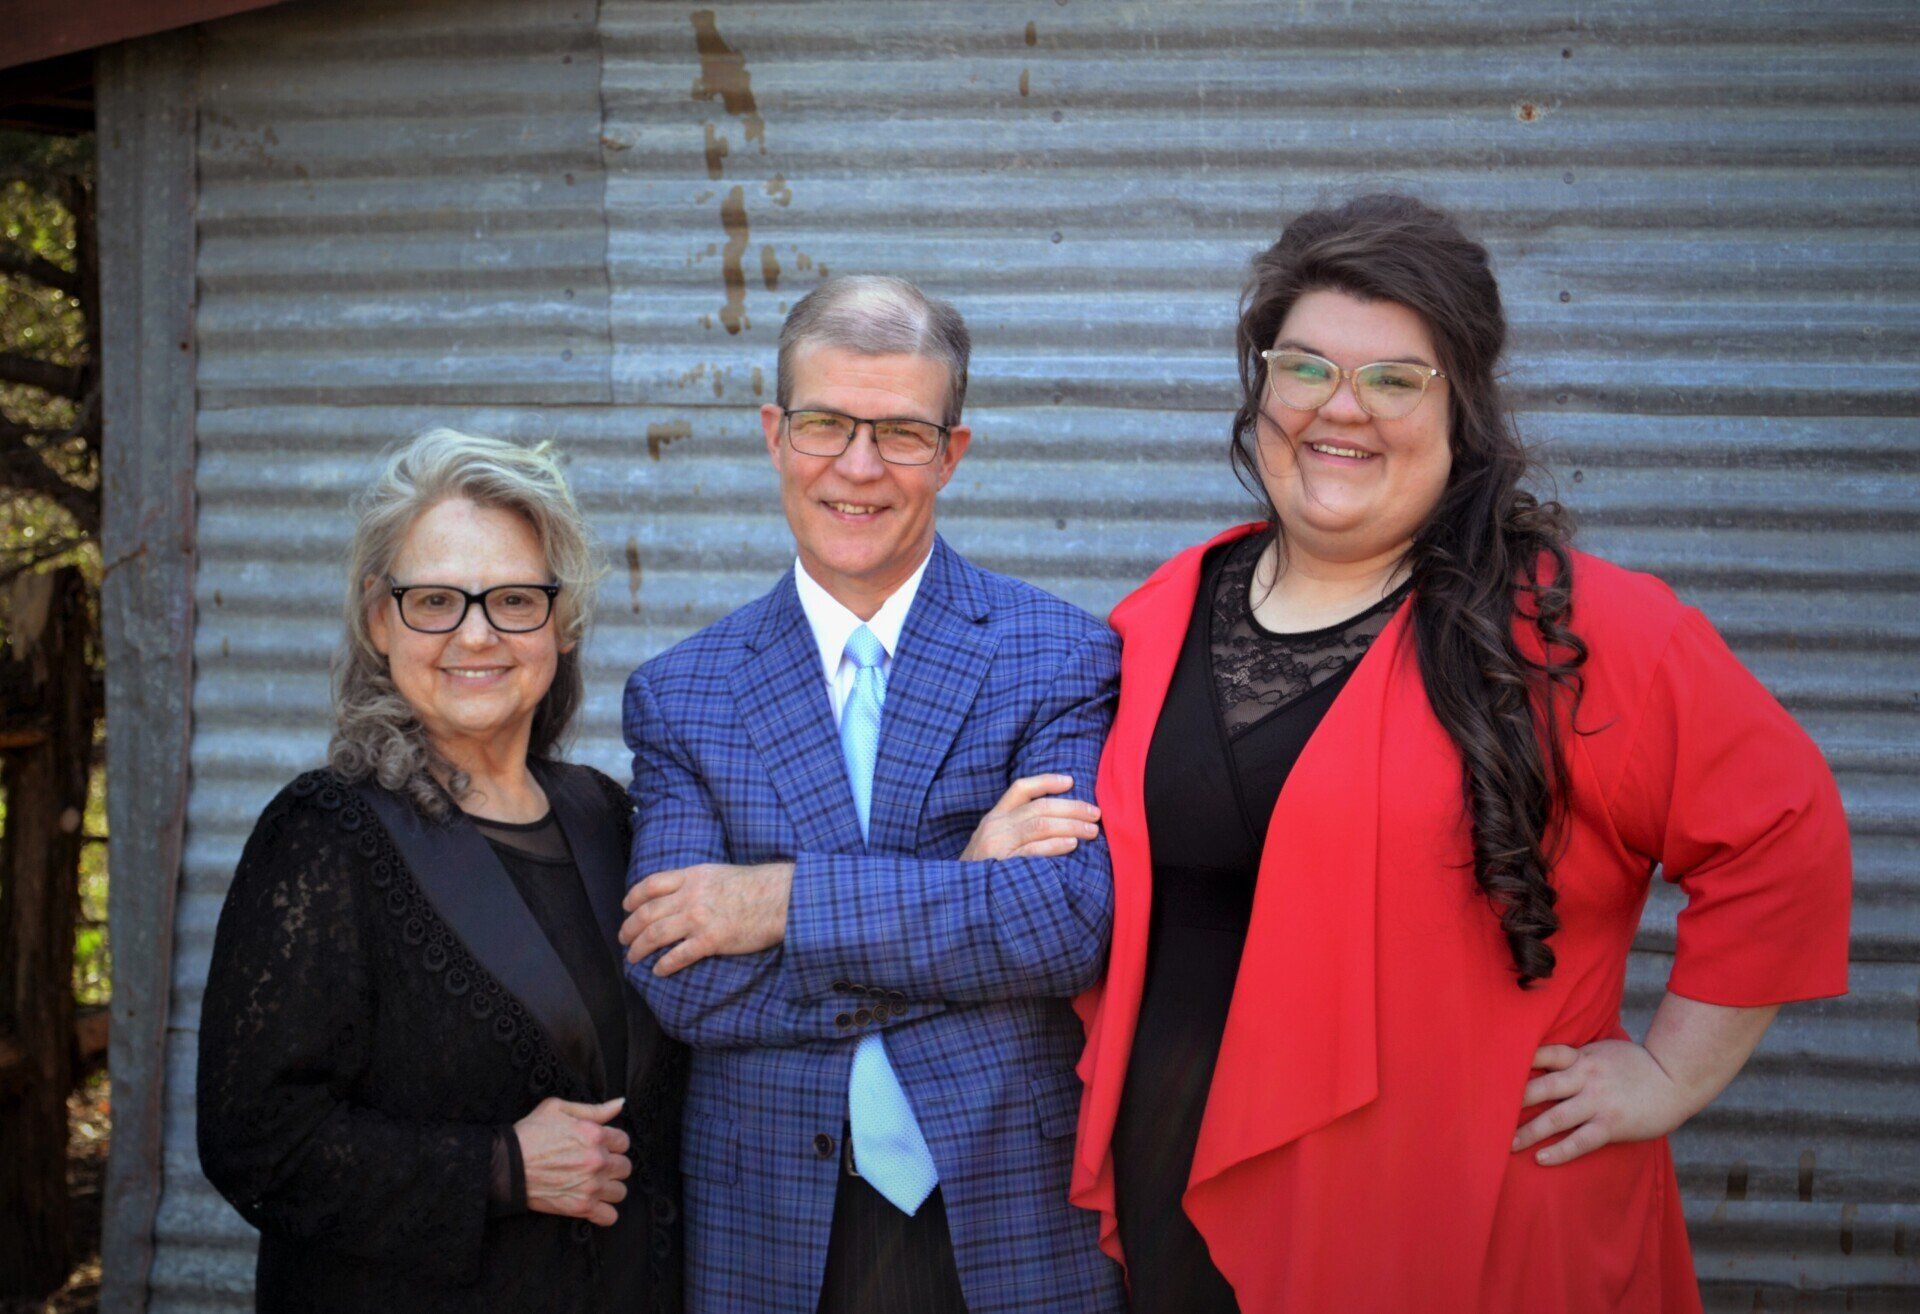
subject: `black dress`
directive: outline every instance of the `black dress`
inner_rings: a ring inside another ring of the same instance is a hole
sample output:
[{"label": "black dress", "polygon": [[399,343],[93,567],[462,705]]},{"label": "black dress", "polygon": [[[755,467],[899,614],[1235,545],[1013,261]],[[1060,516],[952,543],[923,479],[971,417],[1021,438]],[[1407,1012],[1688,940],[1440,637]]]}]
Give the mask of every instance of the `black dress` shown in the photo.
[{"label": "black dress", "polygon": [[[504,863],[468,818],[431,824],[396,794],[311,771],[267,806],[245,848],[218,925],[202,1011],[198,1081],[198,1142],[205,1175],[261,1234],[255,1294],[260,1310],[547,1311],[678,1311],[681,1303],[678,1129],[687,1058],[618,978],[617,924],[631,814],[622,789],[588,768],[533,763],[557,818],[565,861]],[[502,1137],[546,1096],[593,1104],[623,1094],[634,1172],[613,1229],[526,1210],[494,1184]]]},{"label": "black dress", "polygon": [[1269,820],[1287,776],[1360,659],[1405,596],[1405,585],[1340,625],[1305,633],[1277,634],[1262,628],[1252,615],[1250,592],[1255,563],[1271,537],[1263,533],[1222,545],[1205,557],[1193,616],[1149,749],[1143,784],[1153,865],[1148,959],[1140,1013],[1114,1138],[1116,1206],[1133,1310],[1190,1314],[1238,1309],[1231,1291],[1181,1207],[1250,919],[1257,872]]}]

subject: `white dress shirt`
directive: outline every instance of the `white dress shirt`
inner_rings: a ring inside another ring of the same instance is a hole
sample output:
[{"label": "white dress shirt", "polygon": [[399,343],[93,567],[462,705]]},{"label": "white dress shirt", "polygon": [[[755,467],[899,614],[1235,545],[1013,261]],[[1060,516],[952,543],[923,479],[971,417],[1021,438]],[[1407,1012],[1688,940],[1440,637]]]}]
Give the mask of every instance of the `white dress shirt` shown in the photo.
[{"label": "white dress shirt", "polygon": [[871,620],[863,621],[810,576],[797,556],[795,564],[795,583],[800,602],[817,645],[834,718],[837,726],[853,686],[857,666],[845,657],[846,640],[864,623],[881,645],[884,655],[880,669],[887,671],[895,654],[903,627],[931,556],[931,551],[910,577],[886,599]]}]

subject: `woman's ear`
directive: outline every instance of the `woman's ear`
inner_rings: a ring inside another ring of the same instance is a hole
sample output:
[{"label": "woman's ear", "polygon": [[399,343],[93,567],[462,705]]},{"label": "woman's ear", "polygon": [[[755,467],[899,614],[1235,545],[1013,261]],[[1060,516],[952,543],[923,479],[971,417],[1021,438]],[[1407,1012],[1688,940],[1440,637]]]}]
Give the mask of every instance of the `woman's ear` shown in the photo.
[{"label": "woman's ear", "polygon": [[385,597],[380,592],[378,580],[370,576],[364,582],[363,599],[369,636],[374,647],[382,656],[389,656],[391,637],[391,620]]}]

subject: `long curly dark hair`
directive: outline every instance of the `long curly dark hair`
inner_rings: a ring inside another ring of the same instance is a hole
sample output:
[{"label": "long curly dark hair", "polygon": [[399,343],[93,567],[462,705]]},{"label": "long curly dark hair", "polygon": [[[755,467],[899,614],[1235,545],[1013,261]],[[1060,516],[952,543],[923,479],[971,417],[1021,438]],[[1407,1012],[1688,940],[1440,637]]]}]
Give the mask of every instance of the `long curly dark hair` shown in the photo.
[{"label": "long curly dark hair", "polygon": [[[1563,832],[1567,768],[1553,705],[1561,697],[1577,709],[1586,647],[1571,630],[1571,518],[1558,502],[1537,497],[1522,486],[1533,465],[1506,409],[1494,371],[1507,337],[1504,311],[1487,252],[1446,214],[1408,196],[1374,193],[1297,216],[1273,246],[1255,258],[1242,298],[1237,340],[1242,399],[1234,420],[1231,457],[1238,477],[1264,504],[1277,533],[1284,533],[1260,477],[1257,428],[1266,373],[1260,352],[1272,345],[1291,306],[1307,292],[1326,290],[1405,306],[1424,320],[1447,378],[1452,470],[1435,511],[1415,535],[1406,560],[1413,581],[1412,628],[1427,699],[1462,758],[1464,802],[1471,822],[1474,878],[1498,914],[1522,987],[1551,976],[1556,958],[1548,941],[1560,925],[1549,875]],[[1534,627],[1540,642],[1538,660],[1515,641],[1516,618]]]}]

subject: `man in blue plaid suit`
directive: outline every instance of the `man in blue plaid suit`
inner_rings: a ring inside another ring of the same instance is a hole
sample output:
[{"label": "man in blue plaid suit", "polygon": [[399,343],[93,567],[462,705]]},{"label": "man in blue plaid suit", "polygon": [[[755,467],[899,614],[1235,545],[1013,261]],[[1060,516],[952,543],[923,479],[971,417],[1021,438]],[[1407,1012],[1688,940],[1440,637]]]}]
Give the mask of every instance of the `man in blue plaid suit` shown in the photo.
[{"label": "man in blue plaid suit", "polygon": [[1068,1002],[1101,972],[1111,923],[1111,873],[1090,795],[1117,688],[1118,644],[1104,624],[1029,585],[973,567],[934,534],[934,499],[965,452],[966,329],[954,309],[898,279],[836,278],[797,304],[781,333],[777,398],[761,415],[798,559],[770,592],[642,666],[626,685],[623,715],[637,814],[624,928],[630,975],[666,1028],[695,1048],[683,1133],[690,1308],[696,1311],[1112,1311],[1125,1307],[1120,1272],[1097,1248],[1097,1219],[1067,1202],[1082,1032]]}]

